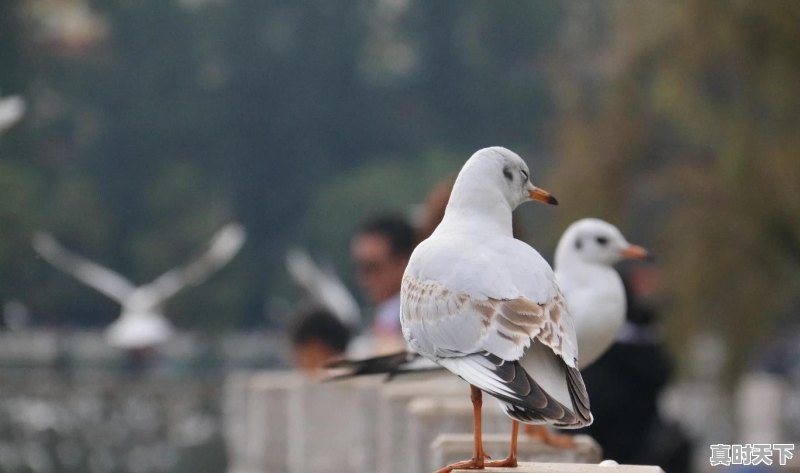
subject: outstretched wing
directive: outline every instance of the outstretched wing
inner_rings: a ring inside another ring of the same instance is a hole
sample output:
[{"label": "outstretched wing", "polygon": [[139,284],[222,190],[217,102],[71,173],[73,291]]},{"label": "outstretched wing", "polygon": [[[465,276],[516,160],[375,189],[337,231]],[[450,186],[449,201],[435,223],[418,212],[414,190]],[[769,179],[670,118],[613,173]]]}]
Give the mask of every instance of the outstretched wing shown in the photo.
[{"label": "outstretched wing", "polygon": [[302,288],[315,303],[328,309],[344,324],[355,329],[361,325],[360,311],[357,302],[341,280],[333,270],[326,271],[319,267],[303,249],[292,249],[286,253],[286,266],[292,280]]},{"label": "outstretched wing", "polygon": [[141,292],[152,298],[156,304],[160,303],[173,296],[186,286],[195,285],[203,281],[214,272],[229,262],[238,252],[244,243],[246,236],[244,228],[239,223],[229,223],[221,229],[213,236],[208,248],[205,252],[189,264],[181,268],[174,268],[147,285],[140,288]]},{"label": "outstretched wing", "polygon": [[127,279],[116,273],[67,250],[60,245],[51,235],[45,232],[35,232],[33,239],[33,247],[44,259],[57,268],[72,275],[85,284],[90,286],[109,297],[121,303],[136,289]]}]

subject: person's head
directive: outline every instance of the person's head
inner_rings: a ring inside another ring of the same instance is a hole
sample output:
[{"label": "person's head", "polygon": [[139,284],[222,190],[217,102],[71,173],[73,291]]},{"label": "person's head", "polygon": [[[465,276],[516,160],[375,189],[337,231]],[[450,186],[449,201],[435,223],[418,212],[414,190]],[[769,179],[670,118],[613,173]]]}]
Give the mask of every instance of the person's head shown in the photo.
[{"label": "person's head", "polygon": [[401,287],[402,277],[412,251],[415,245],[415,233],[413,228],[407,220],[398,216],[383,216],[367,221],[353,238],[351,245],[351,254],[356,267],[357,279],[362,290],[370,301],[374,304],[382,303],[399,293]]},{"label": "person's head", "polygon": [[351,335],[349,329],[329,311],[322,309],[317,309],[302,315],[298,315],[296,321],[289,329],[289,335],[293,353],[294,362],[298,369],[305,372],[313,372],[323,367],[329,361],[341,355],[346,351]]}]

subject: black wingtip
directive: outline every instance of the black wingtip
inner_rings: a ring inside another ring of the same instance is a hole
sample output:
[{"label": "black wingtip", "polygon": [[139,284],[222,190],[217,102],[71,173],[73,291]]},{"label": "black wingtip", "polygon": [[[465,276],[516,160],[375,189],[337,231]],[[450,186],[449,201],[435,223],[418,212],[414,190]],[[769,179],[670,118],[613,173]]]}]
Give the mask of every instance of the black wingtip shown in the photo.
[{"label": "black wingtip", "polygon": [[389,375],[389,379],[403,372],[404,365],[419,355],[404,351],[400,351],[391,354],[356,360],[344,358],[333,360],[325,365],[325,369],[344,369],[349,371],[334,375],[323,380],[326,381],[336,381],[360,376],[381,374],[385,374]]}]

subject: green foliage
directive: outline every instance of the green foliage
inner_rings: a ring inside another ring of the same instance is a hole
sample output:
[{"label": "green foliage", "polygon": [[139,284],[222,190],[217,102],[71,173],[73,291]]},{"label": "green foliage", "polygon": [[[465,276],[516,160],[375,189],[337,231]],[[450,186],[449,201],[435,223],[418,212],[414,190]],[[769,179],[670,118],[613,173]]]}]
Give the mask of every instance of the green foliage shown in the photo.
[{"label": "green foliage", "polygon": [[[563,13],[558,3],[502,3],[489,8],[485,2],[410,2],[405,6],[315,0],[307,2],[255,1],[193,3],[173,0],[91,2],[89,13],[105,27],[105,34],[85,45],[59,37],[41,42],[31,2],[4,2],[0,8],[0,84],[3,93],[25,93],[32,110],[22,124],[0,138],[0,158],[15,163],[0,167],[0,182],[13,182],[5,191],[16,200],[0,216],[0,227],[11,236],[0,258],[0,277],[0,296],[25,300],[38,322],[66,324],[106,323],[118,313],[113,303],[32,257],[27,241],[35,228],[47,229],[72,249],[142,284],[184,261],[223,223],[234,218],[244,223],[250,236],[238,259],[209,281],[178,296],[166,308],[177,324],[214,330],[263,322],[266,301],[289,294],[283,266],[284,250],[301,242],[346,270],[349,235],[365,216],[382,209],[408,211],[440,176],[454,172],[474,149],[495,143],[535,148],[551,105],[539,64],[553,42]],[[70,2],[56,2],[52,8],[70,8]]]},{"label": "green foliage", "polygon": [[33,254],[29,244],[29,236],[41,216],[38,209],[42,184],[36,175],[16,163],[0,161],[0,223],[0,273],[0,280],[7,282],[0,289],[0,298],[22,297],[22,295],[34,295],[26,286],[33,281],[33,272],[28,262]]},{"label": "green foliage", "polygon": [[[724,335],[732,351],[732,372],[739,370],[780,318],[798,308],[800,252],[800,194],[796,183],[800,182],[800,144],[796,129],[800,119],[800,60],[796,46],[800,11],[797,4],[780,2],[708,2],[698,0],[672,4],[648,4],[647,8],[614,1],[609,20],[610,40],[584,53],[605,58],[607,66],[570,77],[559,75],[562,107],[559,144],[560,164],[553,177],[563,187],[575,189],[580,211],[595,212],[626,224],[630,233],[655,247],[667,282],[671,305],[664,317],[673,343],[681,350],[696,331],[710,330]],[[592,93],[579,91],[578,84],[593,83]]]}]

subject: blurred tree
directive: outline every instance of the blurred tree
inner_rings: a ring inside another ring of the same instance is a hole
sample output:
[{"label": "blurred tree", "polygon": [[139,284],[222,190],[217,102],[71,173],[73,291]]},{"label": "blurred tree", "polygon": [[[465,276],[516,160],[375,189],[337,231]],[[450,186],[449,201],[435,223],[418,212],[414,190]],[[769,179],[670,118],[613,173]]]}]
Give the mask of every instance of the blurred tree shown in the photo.
[{"label": "blurred tree", "polygon": [[[552,176],[577,204],[565,219],[584,212],[627,223],[633,234],[659,235],[658,250],[673,301],[665,318],[673,342],[682,348],[687,336],[700,329],[720,332],[730,344],[733,370],[738,370],[778,317],[791,310],[792,296],[800,291],[800,195],[797,191],[800,180],[800,140],[796,131],[800,118],[800,54],[797,49],[800,6],[783,2],[707,2],[695,0],[679,4],[607,2],[594,6],[593,14],[606,7],[606,13],[593,17],[583,2],[574,2],[565,36],[565,56],[570,63],[553,76],[561,110],[558,126],[559,167]],[[588,45],[579,25],[596,33],[594,45]]]},{"label": "blurred tree", "polygon": [[[28,120],[0,142],[0,152],[11,145],[16,166],[0,168],[9,180],[16,174],[29,176],[31,203],[13,225],[20,246],[32,228],[45,227],[73,249],[141,283],[181,262],[227,219],[241,219],[249,233],[248,243],[233,265],[196,290],[177,296],[168,309],[180,325],[216,328],[263,322],[265,299],[287,291],[282,258],[287,248],[301,240],[338,261],[347,260],[349,230],[358,224],[355,213],[341,213],[365,198],[364,208],[392,208],[419,200],[440,173],[452,172],[478,147],[500,144],[541,155],[547,144],[542,127],[552,108],[541,68],[543,53],[552,47],[562,14],[560,4],[512,3],[489,6],[477,0],[460,3],[395,2],[265,1],[214,2],[186,0],[23,2],[15,0],[0,7],[2,26],[13,16],[12,28],[0,28],[0,66],[12,71],[0,84],[27,93],[33,108]],[[34,260],[14,261],[0,254],[0,265],[19,263],[25,268],[0,277],[0,294],[30,300],[34,313],[67,323],[100,323],[116,312],[103,297]],[[386,182],[398,183],[389,194],[375,195]],[[326,201],[326,191],[348,203]],[[446,158],[431,161],[429,149]]]},{"label": "blurred tree", "polygon": [[0,160],[0,232],[0,280],[3,284],[0,288],[0,301],[16,298],[32,294],[26,287],[34,282],[34,274],[31,267],[27,262],[31,259],[30,236],[39,217],[38,206],[40,202],[41,182],[38,177],[16,163]]},{"label": "blurred tree", "polygon": [[0,42],[3,46],[0,50],[0,71],[4,71],[0,78],[0,96],[20,91],[24,82],[25,69],[22,65],[22,43],[21,23],[17,14],[21,0],[8,0],[0,3]]}]

